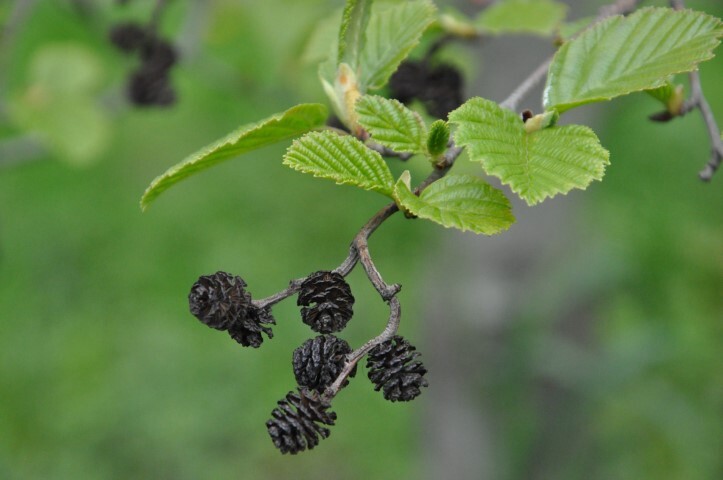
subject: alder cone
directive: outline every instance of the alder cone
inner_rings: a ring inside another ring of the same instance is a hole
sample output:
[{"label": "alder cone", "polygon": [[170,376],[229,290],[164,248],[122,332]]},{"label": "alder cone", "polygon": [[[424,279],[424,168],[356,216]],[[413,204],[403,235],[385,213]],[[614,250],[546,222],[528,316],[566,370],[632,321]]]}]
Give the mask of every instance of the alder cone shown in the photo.
[{"label": "alder cone", "polygon": [[271,412],[272,418],[266,422],[267,429],[275,446],[284,454],[288,453],[295,454],[305,450],[310,450],[319,444],[319,437],[326,438],[330,435],[330,430],[320,425],[334,425],[337,415],[333,412],[326,412],[330,407],[329,403],[322,400],[318,392],[300,387],[297,392],[289,392],[284,399],[280,400],[277,407]]},{"label": "alder cone", "polygon": [[335,272],[325,271],[319,271],[312,274],[302,283],[297,305],[302,306],[301,313],[303,322],[319,333],[331,333],[341,331],[352,317],[354,299],[350,287],[345,281],[343,276]]},{"label": "alder cone", "polygon": [[260,332],[266,333],[269,338],[274,337],[271,328],[264,326],[276,323],[269,309],[261,309],[253,305],[251,295],[245,290],[246,284],[242,278],[220,271],[212,275],[201,276],[193,285],[189,294],[189,304],[190,312],[203,323],[212,328],[219,330],[226,330],[232,338],[244,346],[258,347],[264,342]]},{"label": "alder cone", "polygon": [[391,97],[396,99],[403,103],[408,104],[415,100],[419,100],[431,116],[444,119],[453,110],[457,108],[464,102],[463,91],[464,82],[461,72],[452,65],[443,63],[431,66],[425,61],[404,61],[392,76],[389,83]]},{"label": "alder cone", "polygon": [[231,337],[237,342],[243,346],[250,346],[257,349],[263,342],[262,332],[266,334],[269,339],[273,338],[273,333],[271,328],[264,325],[276,323],[269,309],[261,309],[253,306],[246,311],[246,316],[239,316],[236,322],[229,327],[228,332]]},{"label": "alder cone", "polygon": [[[352,351],[348,343],[344,340],[332,335],[321,335],[307,341],[294,351],[292,360],[295,377],[299,386],[315,390],[321,393],[336,380],[344,366],[347,354]],[[348,376],[353,377],[356,372],[356,366]],[[342,386],[349,384],[346,379]]]},{"label": "alder cone", "polygon": [[375,385],[375,391],[382,390],[384,398],[393,402],[400,401],[409,401],[417,397],[421,392],[420,388],[429,386],[424,376],[428,372],[421,362],[415,360],[419,355],[414,346],[401,336],[394,336],[393,338],[376,346],[369,352],[367,360],[368,377]]},{"label": "alder cone", "polygon": [[128,83],[127,92],[129,100],[134,104],[138,106],[168,106],[174,104],[176,100],[176,95],[169,78],[166,72],[150,68],[141,67],[141,69],[133,73],[130,77]]},{"label": "alder cone", "polygon": [[111,29],[109,33],[109,38],[112,44],[122,51],[128,53],[132,52],[140,48],[147,39],[147,33],[145,28],[135,23],[129,22],[115,25]]}]

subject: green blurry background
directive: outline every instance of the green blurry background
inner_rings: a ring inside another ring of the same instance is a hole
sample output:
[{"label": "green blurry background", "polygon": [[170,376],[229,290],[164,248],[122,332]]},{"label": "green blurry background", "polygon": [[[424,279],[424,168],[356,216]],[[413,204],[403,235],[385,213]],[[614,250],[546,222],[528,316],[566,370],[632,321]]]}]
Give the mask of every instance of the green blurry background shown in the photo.
[{"label": "green blurry background", "polygon": [[[584,107],[578,120],[594,125],[613,160],[603,182],[532,208],[516,203],[517,226],[495,238],[456,233],[425,222],[393,217],[372,237],[371,250],[387,281],[402,283],[403,333],[424,352],[431,386],[411,405],[388,403],[370,387],[364,368],[333,404],[339,418],[330,438],[310,453],[282,457],[273,447],[263,426],[276,402],[294,387],[290,352],[313,334],[299,320],[293,298],[275,307],[275,337],[257,350],[243,349],[221,333],[205,328],[187,312],[187,291],[199,275],[224,270],[244,276],[255,298],[283,289],[288,280],[339,264],[355,231],[386,201],[380,196],[301,175],[280,165],[285,144],[222,165],[175,187],[142,215],[137,201],[151,179],[190,153],[238,126],[304,101],[325,101],[313,67],[301,54],[317,23],[341,6],[341,1],[172,1],[161,27],[181,48],[183,61],[172,73],[180,101],[170,109],[134,109],[123,101],[124,79],[135,63],[108,45],[105,32],[118,20],[147,20],[153,2],[137,0],[122,8],[111,1],[0,1],[0,18],[4,26],[0,55],[0,479],[241,479],[248,478],[723,479],[723,190],[720,177],[707,186],[695,178],[710,152],[703,124],[697,113],[663,126],[644,119],[659,106],[642,94],[599,107]],[[453,47],[447,54],[469,71],[468,93],[500,100],[552,47],[528,37],[493,40],[479,48]],[[342,336],[357,346],[383,329],[388,311],[359,270],[349,277],[356,298],[355,319]],[[723,121],[723,61],[719,57],[701,67],[706,94],[719,119]],[[419,179],[427,171],[422,159],[404,165],[389,161],[395,174],[410,167]],[[602,2],[576,2],[572,17],[592,14]],[[693,7],[722,15],[719,2],[688,2]],[[460,7],[472,13],[479,5],[459,2]]]}]

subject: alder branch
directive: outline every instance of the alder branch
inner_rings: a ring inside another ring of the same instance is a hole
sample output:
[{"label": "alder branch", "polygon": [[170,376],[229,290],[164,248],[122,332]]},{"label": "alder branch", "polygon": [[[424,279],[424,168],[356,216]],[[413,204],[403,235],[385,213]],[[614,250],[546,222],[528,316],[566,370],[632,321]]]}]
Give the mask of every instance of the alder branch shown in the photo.
[{"label": "alder branch", "polygon": [[[546,78],[549,67],[552,61],[553,57],[551,56],[541,63],[507,98],[500,103],[501,107],[515,111],[519,108],[519,104],[524,97],[540,82]],[[615,3],[601,7],[597,16],[586,28],[572,36],[571,39],[578,36],[601,21],[611,16],[630,13],[636,8],[640,0],[618,0]]]},{"label": "alder branch", "polygon": [[[700,179],[707,182],[711,180],[723,160],[723,142],[721,139],[721,134],[714,115],[710,106],[703,92],[700,76],[698,71],[689,72],[689,79],[691,87],[691,96],[682,106],[679,116],[682,116],[698,108],[703,118],[711,143],[711,157],[703,169],[698,174]],[[685,8],[684,0],[671,0],[671,6],[677,10],[681,10]]]},{"label": "alder branch", "polygon": [[[374,263],[368,247],[368,239],[389,217],[399,211],[399,207],[394,203],[390,203],[377,212],[360,230],[353,238],[347,258],[333,271],[347,277],[357,263],[361,263],[368,278],[382,298],[390,306],[390,314],[386,326],[380,334],[346,356],[346,360],[341,372],[335,380],[325,391],[323,395],[327,402],[338,394],[343,385],[360,360],[376,346],[394,337],[398,330],[401,317],[401,306],[397,296],[401,288],[400,284],[386,284]],[[417,195],[430,185],[443,177],[450,171],[463,149],[450,142],[446,151],[431,173],[413,191]],[[551,59],[548,59],[535,70],[532,75],[523,81],[501,105],[514,110],[519,102],[545,75]],[[287,288],[269,297],[253,302],[257,307],[268,307],[298,292],[306,278],[292,280]],[[637,0],[619,0],[599,15],[597,21],[608,16],[629,11],[637,5]],[[386,156],[399,156],[404,155],[379,145],[368,143],[367,147]]]}]

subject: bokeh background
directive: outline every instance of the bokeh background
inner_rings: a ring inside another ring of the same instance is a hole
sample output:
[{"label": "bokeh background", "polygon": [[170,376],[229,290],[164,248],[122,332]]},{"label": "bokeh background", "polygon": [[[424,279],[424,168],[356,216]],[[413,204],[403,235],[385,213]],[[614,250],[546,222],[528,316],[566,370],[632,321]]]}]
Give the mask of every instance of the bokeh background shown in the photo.
[{"label": "bokeh background", "polygon": [[[199,275],[224,270],[244,276],[255,298],[283,289],[289,279],[337,266],[356,230],[386,201],[380,196],[301,175],[281,166],[282,144],[221,165],[169,190],[143,215],[137,201],[150,180],[181,158],[239,126],[304,101],[326,101],[315,77],[314,50],[306,48],[320,20],[336,12],[342,1],[172,0],[159,26],[180,48],[182,62],[171,73],[179,101],[172,108],[134,108],[123,99],[124,81],[135,63],[108,44],[107,31],[116,21],[148,20],[154,1],[0,1],[0,373],[0,479],[273,479],[277,478],[402,479],[723,479],[723,178],[704,185],[695,176],[709,156],[709,144],[698,113],[662,126],[645,120],[658,107],[651,97],[635,95],[604,105],[584,107],[564,119],[593,125],[613,159],[603,182],[532,208],[515,202],[516,223],[509,232],[490,238],[445,230],[435,224],[392,217],[373,237],[370,246],[386,281],[402,283],[402,333],[423,352],[431,386],[411,404],[391,404],[371,388],[364,368],[333,404],[339,418],[330,438],[313,451],[282,457],[270,442],[264,424],[276,402],[294,387],[290,352],[313,334],[301,323],[293,298],[275,307],[275,337],[258,350],[246,349],[196,321],[187,311],[187,290]],[[549,42],[532,37],[506,37],[444,50],[467,73],[467,94],[500,100],[553,49]],[[358,269],[349,278],[356,297],[355,317],[342,336],[356,346],[382,330],[388,310]],[[706,93],[719,121],[723,121],[723,60],[720,56],[700,67]],[[395,175],[409,167],[419,179],[428,168],[420,158],[406,164],[389,160]],[[570,18],[594,14],[602,2],[580,1],[572,3]],[[717,0],[698,0],[688,5],[721,16],[723,7]],[[483,2],[456,2],[467,13],[481,9]],[[539,111],[539,90],[523,105]],[[476,171],[464,158],[457,169]]]}]

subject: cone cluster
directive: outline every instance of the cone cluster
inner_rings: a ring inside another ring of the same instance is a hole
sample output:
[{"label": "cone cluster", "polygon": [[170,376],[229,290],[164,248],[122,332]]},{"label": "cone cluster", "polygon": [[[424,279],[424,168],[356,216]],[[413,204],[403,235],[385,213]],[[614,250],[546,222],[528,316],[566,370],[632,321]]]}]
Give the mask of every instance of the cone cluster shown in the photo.
[{"label": "cone cluster", "polygon": [[177,97],[170,81],[170,72],[178,57],[173,45],[142,26],[131,22],[115,25],[111,30],[109,36],[112,43],[120,50],[128,54],[138,54],[141,61],[140,66],[130,74],[127,83],[127,94],[130,101],[134,104],[140,106],[167,106],[173,104]]}]

